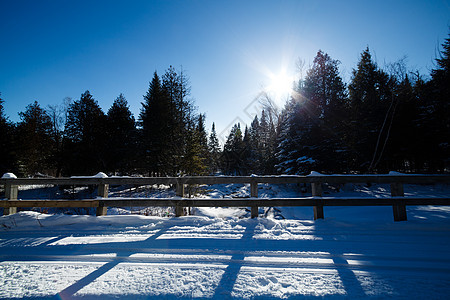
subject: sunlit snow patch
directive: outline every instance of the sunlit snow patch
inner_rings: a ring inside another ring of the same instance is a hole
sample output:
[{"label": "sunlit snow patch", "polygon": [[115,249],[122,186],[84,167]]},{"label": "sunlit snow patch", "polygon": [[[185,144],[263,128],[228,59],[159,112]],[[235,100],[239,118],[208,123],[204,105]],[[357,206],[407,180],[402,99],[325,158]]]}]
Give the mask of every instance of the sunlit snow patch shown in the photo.
[{"label": "sunlit snow patch", "polygon": [[106,295],[119,298],[150,297],[157,297],[168,298],[171,296],[187,298],[212,298],[226,266],[194,264],[143,264],[121,263],[91,283],[80,290],[74,295],[84,297]]},{"label": "sunlit snow patch", "polygon": [[262,297],[275,297],[284,298],[300,296],[314,296],[318,297],[331,296],[343,296],[347,294],[344,286],[337,271],[332,269],[323,269],[283,268],[271,268],[243,267],[240,272],[234,285],[231,295],[234,297],[248,299]]},{"label": "sunlit snow patch", "polygon": [[103,235],[96,235],[77,237],[67,237],[50,244],[51,247],[57,245],[59,246],[64,245],[87,244],[97,244],[118,243],[137,242],[146,240],[155,234],[130,234],[125,234]]}]

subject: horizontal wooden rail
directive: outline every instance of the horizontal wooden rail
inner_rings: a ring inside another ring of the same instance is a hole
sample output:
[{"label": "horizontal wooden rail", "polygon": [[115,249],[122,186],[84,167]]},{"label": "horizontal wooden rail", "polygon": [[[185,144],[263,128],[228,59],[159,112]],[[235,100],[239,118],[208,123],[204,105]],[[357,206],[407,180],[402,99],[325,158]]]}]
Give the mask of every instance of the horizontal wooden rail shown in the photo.
[{"label": "horizontal wooden rail", "polygon": [[389,206],[402,204],[407,205],[437,205],[450,206],[450,197],[446,198],[412,197],[370,198],[356,197],[349,197],[345,198],[337,197],[304,197],[302,198],[241,198],[225,199],[163,198],[114,198],[91,200],[18,200],[0,201],[0,207],[6,208],[13,207],[18,207],[22,208],[31,207],[73,208],[78,207],[97,207],[101,206],[110,207],[145,207],[149,206],[162,207],[176,206],[191,207],[275,207],[273,206],[288,207],[315,206],[319,203],[324,206]]},{"label": "horizontal wooden rail", "polygon": [[28,208],[34,207],[57,208],[96,208],[100,206],[100,201],[96,200],[11,200],[7,201],[0,201],[0,207],[7,208],[13,207]]},{"label": "horizontal wooden rail", "polygon": [[229,183],[242,184],[256,183],[281,184],[312,183],[316,182],[323,183],[336,183],[340,184],[349,183],[393,183],[416,184],[450,183],[450,175],[423,175],[419,174],[391,175],[385,175],[338,175],[290,176],[197,176],[175,177],[109,177],[105,178],[85,177],[55,178],[0,178],[0,185],[10,184],[19,186],[24,185],[95,185],[103,184],[116,185],[143,185],[164,184],[168,185],[181,183],[182,184],[231,184]]}]

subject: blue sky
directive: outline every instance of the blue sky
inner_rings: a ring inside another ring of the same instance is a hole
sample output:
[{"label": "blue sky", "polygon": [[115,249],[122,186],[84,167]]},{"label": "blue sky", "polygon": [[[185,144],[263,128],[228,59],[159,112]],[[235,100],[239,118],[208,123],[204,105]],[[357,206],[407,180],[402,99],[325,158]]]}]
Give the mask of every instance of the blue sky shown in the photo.
[{"label": "blue sky", "polygon": [[343,79],[348,82],[362,52],[368,45],[380,66],[407,56],[408,67],[425,75],[433,68],[438,46],[448,37],[450,22],[450,0],[422,1],[361,1],[267,1],[263,0],[255,1],[90,1],[42,0],[36,1],[0,0],[0,91],[5,103],[6,113],[12,121],[19,121],[18,113],[35,100],[43,106],[61,104],[66,96],[77,100],[85,90],[89,90],[106,113],[119,93],[124,93],[136,118],[139,113],[143,96],[155,70],[161,75],[171,65],[177,68],[183,67],[191,82],[191,94],[200,112],[206,113],[208,129],[214,121],[218,132],[225,134],[235,121],[249,122],[257,106],[252,102],[263,87],[271,84],[269,74],[277,74],[283,69],[293,76],[296,72],[296,60],[301,57],[308,66],[320,48],[340,62]]}]

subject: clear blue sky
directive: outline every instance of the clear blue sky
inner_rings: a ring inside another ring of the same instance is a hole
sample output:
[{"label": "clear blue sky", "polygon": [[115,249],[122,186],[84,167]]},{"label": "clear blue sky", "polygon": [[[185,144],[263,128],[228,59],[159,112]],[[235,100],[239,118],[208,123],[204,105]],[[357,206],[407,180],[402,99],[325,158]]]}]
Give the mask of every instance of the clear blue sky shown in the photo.
[{"label": "clear blue sky", "polygon": [[295,62],[299,58],[310,64],[319,48],[340,61],[343,79],[348,81],[362,51],[369,46],[379,65],[395,61],[406,55],[409,68],[427,75],[433,66],[438,46],[448,37],[450,22],[450,0],[324,1],[263,1],[221,1],[217,0],[203,1],[126,1],[42,0],[36,1],[0,0],[0,91],[5,103],[6,113],[12,121],[19,121],[18,113],[35,100],[45,107],[50,104],[61,104],[64,97],[78,98],[88,89],[106,112],[120,92],[124,94],[137,118],[144,96],[155,69],[161,76],[169,66],[183,67],[191,82],[191,93],[199,112],[206,113],[208,130],[215,121],[218,133],[225,132],[236,121],[249,122],[254,110],[253,100],[264,85],[270,84],[269,72],[278,73],[283,68],[293,75],[296,71]]}]

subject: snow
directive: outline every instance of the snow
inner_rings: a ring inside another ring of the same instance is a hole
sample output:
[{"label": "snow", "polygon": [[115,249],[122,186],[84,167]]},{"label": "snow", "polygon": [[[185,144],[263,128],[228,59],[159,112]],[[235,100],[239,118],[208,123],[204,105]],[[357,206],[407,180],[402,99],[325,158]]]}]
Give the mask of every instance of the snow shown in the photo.
[{"label": "snow", "polygon": [[[236,208],[192,208],[193,215],[179,218],[137,215],[110,215],[99,217],[84,215],[43,214],[33,211],[24,211],[16,214],[0,217],[0,298],[25,298],[148,299],[255,299],[317,298],[348,299],[368,298],[431,299],[447,298],[450,290],[450,208],[446,206],[407,206],[408,222],[393,222],[392,207],[325,207],[325,219],[314,221],[312,207],[286,208],[260,208],[260,219],[249,219],[249,210]],[[324,194],[347,196],[385,197],[389,195],[389,185],[348,185],[324,188]],[[248,196],[250,185],[214,185],[205,187],[204,197]],[[289,197],[308,192],[294,185],[259,185],[260,197]],[[405,185],[405,194],[412,196],[438,196],[449,195],[450,187],[446,185],[431,186]],[[174,193],[168,189],[157,191],[132,191],[136,197],[156,193],[162,197]]]},{"label": "snow", "polygon": [[406,174],[394,171],[391,171],[387,174],[393,176],[399,176],[404,175]]},{"label": "snow", "polygon": [[306,176],[325,176],[325,175],[320,173],[316,171],[310,171],[312,172],[308,175]]},{"label": "snow", "polygon": [[295,160],[298,163],[307,163],[312,164],[316,161],[315,160],[309,157],[303,156],[302,156]]},{"label": "snow", "polygon": [[105,178],[109,177],[105,174],[106,173],[100,172],[95,175],[91,176],[72,176],[69,178],[74,178],[75,180],[75,178],[79,179],[88,178]]},{"label": "snow", "polygon": [[105,174],[106,173],[100,172],[98,173],[92,177],[96,178],[105,178],[109,177]]},{"label": "snow", "polygon": [[15,174],[11,173],[5,173],[4,175],[3,173],[2,179],[16,179],[17,177]]}]

